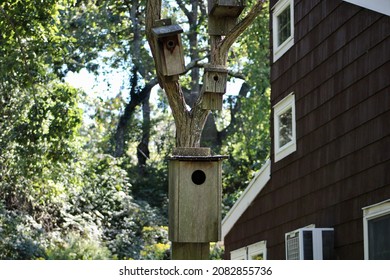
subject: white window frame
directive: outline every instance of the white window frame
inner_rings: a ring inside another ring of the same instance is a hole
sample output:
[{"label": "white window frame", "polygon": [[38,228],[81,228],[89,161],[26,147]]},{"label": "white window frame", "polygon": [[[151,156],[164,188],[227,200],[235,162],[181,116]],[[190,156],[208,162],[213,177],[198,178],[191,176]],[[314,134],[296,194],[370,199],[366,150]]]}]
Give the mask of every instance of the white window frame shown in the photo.
[{"label": "white window frame", "polygon": [[261,241],[259,242],[255,243],[239,249],[230,252],[231,261],[232,260],[252,260],[252,257],[259,254],[263,254],[263,257],[265,261],[267,258],[266,252],[267,254],[266,245],[266,241]]},{"label": "white window frame", "polygon": [[[279,0],[272,9],[273,37],[273,62],[277,61],[284,53],[294,45],[294,0]],[[278,16],[289,7],[290,7],[290,25],[291,35],[283,43],[279,45],[278,41]]]},{"label": "white window frame", "polygon": [[365,207],[361,210],[363,210],[363,223],[364,245],[364,259],[368,260],[369,258],[369,248],[368,227],[368,223],[370,220],[378,218],[383,216],[390,215],[390,199],[389,199],[379,203]]},{"label": "white window frame", "polygon": [[247,247],[243,247],[243,248],[238,249],[230,252],[230,256],[231,260],[247,260]]},{"label": "white window frame", "polygon": [[[292,92],[282,100],[274,106],[274,152],[275,162],[280,160],[294,152],[297,148],[296,141],[296,123],[295,100],[295,96],[293,92]],[[292,111],[292,140],[284,145],[279,147],[280,138],[279,131],[279,119],[280,115],[291,109]]]}]

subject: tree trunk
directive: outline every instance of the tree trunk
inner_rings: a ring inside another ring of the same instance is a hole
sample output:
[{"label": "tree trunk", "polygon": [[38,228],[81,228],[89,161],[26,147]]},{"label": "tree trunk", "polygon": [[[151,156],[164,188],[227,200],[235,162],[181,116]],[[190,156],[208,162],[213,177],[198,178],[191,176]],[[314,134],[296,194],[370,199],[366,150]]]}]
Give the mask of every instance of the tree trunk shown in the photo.
[{"label": "tree trunk", "polygon": [[149,148],[150,132],[150,101],[149,103],[150,96],[150,92],[149,92],[144,100],[143,99],[142,106],[143,119],[142,128],[142,137],[140,142],[137,148],[137,152],[138,166],[140,176],[144,176],[145,174],[145,169],[146,163],[149,158],[150,154]]},{"label": "tree trunk", "polygon": [[131,119],[136,109],[145,99],[149,99],[150,93],[153,87],[157,84],[157,80],[153,80],[142,88],[142,90],[137,90],[137,82],[135,81],[136,77],[136,72],[134,72],[133,77],[131,82],[130,99],[129,103],[126,104],[125,109],[123,115],[120,116],[117,127],[114,137],[115,148],[113,152],[113,157],[120,157],[124,155],[125,149],[125,144],[128,131],[128,128],[130,124]]}]

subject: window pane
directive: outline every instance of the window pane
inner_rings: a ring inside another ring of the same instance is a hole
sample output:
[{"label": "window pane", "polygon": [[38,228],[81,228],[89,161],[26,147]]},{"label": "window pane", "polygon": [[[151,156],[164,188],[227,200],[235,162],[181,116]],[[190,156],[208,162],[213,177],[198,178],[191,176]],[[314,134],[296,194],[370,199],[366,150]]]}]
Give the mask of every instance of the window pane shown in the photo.
[{"label": "window pane", "polygon": [[282,147],[293,140],[293,136],[292,117],[292,108],[289,108],[288,110],[280,115],[279,116],[279,145],[280,149]]},{"label": "window pane", "polygon": [[376,260],[390,260],[390,214],[385,216],[381,217],[368,221],[368,228],[369,250],[369,259]]},{"label": "window pane", "polygon": [[311,231],[303,231],[303,235],[304,251],[304,260],[313,260],[313,232]]},{"label": "window pane", "polygon": [[277,18],[278,26],[278,46],[279,46],[291,36],[291,25],[290,10],[290,6],[288,6],[284,11],[279,14]]}]

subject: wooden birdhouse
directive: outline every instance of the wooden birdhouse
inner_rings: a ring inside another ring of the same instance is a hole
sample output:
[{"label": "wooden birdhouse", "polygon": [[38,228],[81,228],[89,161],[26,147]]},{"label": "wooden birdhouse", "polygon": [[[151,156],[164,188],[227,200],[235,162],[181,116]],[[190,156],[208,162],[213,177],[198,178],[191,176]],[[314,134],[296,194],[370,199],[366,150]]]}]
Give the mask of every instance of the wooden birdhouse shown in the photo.
[{"label": "wooden birdhouse", "polygon": [[235,17],[237,18],[241,13],[245,7],[245,1],[243,0],[208,0],[208,8],[209,14],[214,16],[221,17]]},{"label": "wooden birdhouse", "polygon": [[236,25],[238,17],[239,17],[245,7],[245,0],[208,0],[209,24],[209,35],[225,35]]},{"label": "wooden birdhouse", "polygon": [[152,30],[156,40],[158,48],[157,53],[157,57],[160,66],[160,70],[164,76],[175,76],[181,74],[185,71],[184,56],[183,48],[180,34],[184,31],[179,25],[175,24],[173,25],[170,20],[163,20],[159,22],[163,26],[155,27]]},{"label": "wooden birdhouse", "polygon": [[[172,242],[199,243],[219,241],[221,233],[221,207],[222,185],[222,163],[223,156],[210,156],[210,149],[206,148],[185,148],[185,155],[181,155],[176,151],[174,156],[170,157],[169,166],[169,238]],[[188,150],[193,151],[192,155],[188,155]]]},{"label": "wooden birdhouse", "polygon": [[223,95],[226,91],[227,79],[228,71],[226,67],[222,66],[209,65],[205,66],[204,81],[203,80],[204,92],[202,106],[203,109],[214,110],[222,110]]}]

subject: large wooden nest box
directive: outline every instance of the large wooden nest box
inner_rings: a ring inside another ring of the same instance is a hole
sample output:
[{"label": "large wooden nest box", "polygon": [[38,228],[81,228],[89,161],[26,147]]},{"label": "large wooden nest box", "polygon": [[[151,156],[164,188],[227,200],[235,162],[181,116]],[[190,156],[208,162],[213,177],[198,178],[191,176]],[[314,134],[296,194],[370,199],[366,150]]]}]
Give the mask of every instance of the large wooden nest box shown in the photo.
[{"label": "large wooden nest box", "polygon": [[157,50],[157,54],[161,71],[164,76],[175,76],[181,74],[185,71],[184,55],[182,43],[180,34],[184,31],[179,25],[175,24],[171,24],[171,20],[167,19],[158,22],[160,26],[152,28],[152,31],[156,39],[158,48]]},{"label": "large wooden nest box", "polygon": [[237,24],[237,20],[240,15],[245,7],[245,0],[208,0],[209,24],[208,26],[210,35],[225,35]]},{"label": "large wooden nest box", "polygon": [[195,243],[202,243],[219,241],[221,234],[221,207],[222,185],[222,160],[225,156],[210,156],[210,148],[184,148],[184,153],[177,152],[178,148],[174,153],[174,156],[170,157],[169,164],[169,238],[172,242]]},{"label": "large wooden nest box", "polygon": [[215,110],[222,110],[223,95],[226,91],[227,80],[228,72],[227,68],[224,66],[206,65],[204,69],[205,69],[203,85],[204,87],[204,94],[202,104],[202,109]]}]

